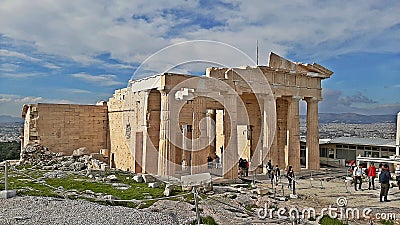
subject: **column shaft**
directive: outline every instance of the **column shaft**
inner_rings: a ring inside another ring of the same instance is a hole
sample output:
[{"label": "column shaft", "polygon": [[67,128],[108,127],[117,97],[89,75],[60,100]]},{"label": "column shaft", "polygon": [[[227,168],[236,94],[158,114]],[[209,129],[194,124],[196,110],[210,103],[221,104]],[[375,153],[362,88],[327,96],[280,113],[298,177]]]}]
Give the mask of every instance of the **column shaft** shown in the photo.
[{"label": "column shaft", "polygon": [[300,132],[299,109],[299,102],[300,98],[298,97],[293,97],[289,100],[288,113],[288,117],[287,115],[288,123],[288,156],[287,154],[288,159],[287,160],[288,166],[293,166],[294,171],[300,171]]},{"label": "column shaft", "polygon": [[315,98],[308,98],[306,99],[307,103],[307,125],[306,148],[306,165],[307,169],[314,170],[318,170],[320,167],[320,158],[319,141],[318,118],[318,100]]},{"label": "column shaft", "polygon": [[163,176],[167,175],[168,155],[169,142],[168,138],[169,120],[169,112],[168,93],[165,91],[160,91],[161,93],[161,102],[160,123],[160,135],[159,144],[158,165],[158,175]]},{"label": "column shaft", "polygon": [[208,150],[207,145],[208,141],[207,132],[207,124],[202,121],[206,116],[206,108],[205,99],[201,97],[198,97],[194,99],[193,123],[192,126],[193,127],[192,136],[192,174],[202,173],[207,171],[207,164]]},{"label": "column shaft", "polygon": [[224,95],[224,100],[225,112],[224,121],[225,143],[225,148],[223,154],[223,177],[229,179],[238,178],[238,158],[237,127],[237,95],[232,95],[226,94],[228,95]]}]

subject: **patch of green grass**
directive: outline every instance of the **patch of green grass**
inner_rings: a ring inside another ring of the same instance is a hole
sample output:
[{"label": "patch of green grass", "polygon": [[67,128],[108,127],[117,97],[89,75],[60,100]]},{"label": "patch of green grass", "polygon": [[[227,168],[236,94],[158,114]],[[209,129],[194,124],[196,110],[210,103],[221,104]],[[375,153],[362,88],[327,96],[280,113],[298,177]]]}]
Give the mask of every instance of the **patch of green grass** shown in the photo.
[{"label": "patch of green grass", "polygon": [[258,207],[254,204],[250,205],[246,205],[245,208],[245,209],[249,211],[253,211],[254,208],[256,208]]},{"label": "patch of green grass", "polygon": [[382,220],[378,221],[384,225],[394,225],[394,222],[391,220],[386,220],[380,219]]},{"label": "patch of green grass", "polygon": [[[163,197],[164,184],[160,184],[160,188],[149,188],[147,183],[137,183],[132,179],[132,174],[117,171],[107,172],[109,174],[115,174],[118,179],[117,183],[123,183],[132,186],[126,190],[120,190],[112,186],[112,183],[109,183],[101,181],[96,181],[87,177],[74,174],[70,174],[67,178],[42,178],[44,173],[49,171],[26,169],[26,168],[18,173],[14,171],[9,171],[9,189],[18,190],[17,194],[21,195],[55,197],[64,197],[55,192],[55,188],[61,187],[65,190],[69,190],[73,189],[78,192],[82,192],[86,190],[90,190],[96,193],[102,193],[106,195],[112,195],[120,199],[125,200],[135,199],[136,200],[147,200],[139,204],[136,202],[123,202],[101,201],[97,199],[86,199],[88,200],[109,205],[119,205],[129,207],[145,208],[153,204],[157,200],[151,200],[151,199]],[[180,187],[175,187],[170,195],[178,195],[184,193]],[[72,199],[79,198],[84,198],[81,196],[67,196]],[[4,184],[0,184],[0,190],[4,189]],[[4,172],[0,173],[0,177],[4,177]],[[31,178],[30,178],[24,174],[28,174]],[[46,186],[46,184],[51,186],[53,187]],[[34,178],[38,180],[31,179]]]},{"label": "patch of green grass", "polygon": [[331,218],[330,216],[326,215],[324,215],[320,221],[320,224],[323,225],[344,225],[346,224],[337,219]]},{"label": "patch of green grass", "polygon": [[[209,216],[205,216],[207,217],[200,217],[201,219],[201,224],[210,225],[218,225],[215,221],[213,217]],[[191,222],[191,225],[195,225],[197,224],[197,220],[195,220]]]}]

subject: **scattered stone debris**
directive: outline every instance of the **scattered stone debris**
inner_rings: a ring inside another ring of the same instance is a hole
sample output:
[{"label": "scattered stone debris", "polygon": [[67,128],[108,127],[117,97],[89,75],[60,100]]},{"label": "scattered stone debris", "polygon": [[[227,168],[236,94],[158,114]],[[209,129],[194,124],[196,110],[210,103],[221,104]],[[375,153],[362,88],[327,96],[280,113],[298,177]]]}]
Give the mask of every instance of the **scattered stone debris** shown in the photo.
[{"label": "scattered stone debris", "polygon": [[72,156],[81,157],[79,156],[87,155],[87,151],[86,147],[82,147],[80,148],[79,148],[73,151]]},{"label": "scattered stone debris", "polygon": [[28,145],[21,150],[19,165],[32,165],[33,168],[48,170],[78,171],[84,170],[88,168],[98,170],[105,170],[109,168],[106,162],[106,158],[102,155],[98,153],[93,153],[89,155],[86,148],[82,147],[74,150],[72,156],[65,156],[64,153],[57,153],[51,152],[48,148],[38,144],[34,144],[32,145]]},{"label": "scattered stone debris", "polygon": [[109,177],[108,175],[106,179],[112,182],[114,181],[118,181],[118,179],[116,175],[109,175]]},{"label": "scattered stone debris", "polygon": [[164,196],[168,197],[170,196],[172,191],[173,191],[173,185],[171,184],[166,184],[164,192],[163,191]]},{"label": "scattered stone debris", "polygon": [[148,183],[148,187],[153,188],[158,188],[159,187],[159,183],[158,182],[154,182],[152,183]]},{"label": "scattered stone debris", "polygon": [[43,175],[44,178],[66,178],[68,175],[62,171],[50,171],[52,172],[48,172],[44,174]]},{"label": "scattered stone debris", "polygon": [[135,175],[133,178],[134,181],[138,183],[142,183],[143,182],[143,178],[142,175]]},{"label": "scattered stone debris", "polygon": [[155,179],[152,175],[148,174],[142,174],[143,181],[146,183],[150,183],[158,181],[156,179],[156,177]]},{"label": "scattered stone debris", "polygon": [[131,186],[127,184],[121,183],[114,183],[111,185],[115,188],[119,190],[126,190],[130,188],[131,188]]}]

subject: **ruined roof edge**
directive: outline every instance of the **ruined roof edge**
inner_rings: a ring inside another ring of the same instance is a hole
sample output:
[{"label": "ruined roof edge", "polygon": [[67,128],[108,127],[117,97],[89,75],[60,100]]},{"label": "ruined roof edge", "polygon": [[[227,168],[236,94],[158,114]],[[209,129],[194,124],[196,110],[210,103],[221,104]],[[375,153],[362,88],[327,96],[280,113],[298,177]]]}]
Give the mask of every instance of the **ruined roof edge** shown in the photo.
[{"label": "ruined roof edge", "polygon": [[291,61],[280,56],[273,52],[270,52],[268,66],[272,68],[286,69],[289,70],[299,72],[303,72],[310,73],[310,76],[317,77],[315,76],[325,79],[325,78],[329,78],[333,73],[332,71],[314,62],[313,64],[307,64],[295,62]]}]

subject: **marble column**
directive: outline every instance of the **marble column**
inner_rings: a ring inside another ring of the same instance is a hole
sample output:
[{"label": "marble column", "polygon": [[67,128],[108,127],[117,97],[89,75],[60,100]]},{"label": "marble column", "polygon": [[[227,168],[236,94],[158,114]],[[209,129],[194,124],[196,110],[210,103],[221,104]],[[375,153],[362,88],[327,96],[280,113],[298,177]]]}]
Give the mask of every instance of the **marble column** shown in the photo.
[{"label": "marble column", "polygon": [[306,98],[307,106],[307,120],[306,153],[306,168],[312,170],[316,170],[320,169],[320,158],[319,141],[318,118],[318,99],[313,97],[311,98]]},{"label": "marble column", "polygon": [[192,125],[193,129],[192,134],[192,162],[191,173],[194,174],[207,172],[207,159],[209,152],[207,146],[208,141],[207,132],[207,123],[201,122],[202,120],[206,118],[206,108],[205,99],[201,97],[194,98],[193,104],[194,108],[193,109],[193,121]]},{"label": "marble column", "polygon": [[168,138],[169,124],[169,112],[168,93],[164,90],[160,90],[161,96],[161,102],[160,123],[160,135],[159,144],[158,165],[158,172],[157,174],[161,176],[165,176],[167,175],[168,159],[169,142]]},{"label": "marble column", "polygon": [[287,166],[292,166],[294,171],[300,171],[300,131],[299,108],[299,103],[300,97],[296,96],[292,96],[289,100],[287,120],[288,124],[288,143]]},{"label": "marble column", "polygon": [[227,179],[233,179],[238,177],[238,160],[239,158],[238,153],[237,130],[237,95],[233,94],[225,94],[224,97],[225,114],[224,119],[225,146],[223,154],[223,177]]},{"label": "marble column", "polygon": [[216,155],[216,110],[212,109],[208,109],[207,112],[207,133],[209,146],[208,146],[210,154],[214,159]]},{"label": "marble column", "polygon": [[[274,97],[269,95],[265,95],[263,96],[262,117],[262,123],[263,123],[262,127],[263,137],[262,136],[263,144],[263,156],[267,155],[267,158],[263,157],[265,158],[264,164],[264,168],[269,159],[271,159],[272,163],[277,164],[278,164],[278,158],[279,158],[277,150],[273,150],[273,144],[276,134],[275,135],[276,128],[274,131],[272,128],[277,125],[276,122],[276,117],[274,121],[273,119],[274,119],[269,111],[271,105],[271,101],[276,101]],[[276,124],[271,124],[274,123]]]}]

